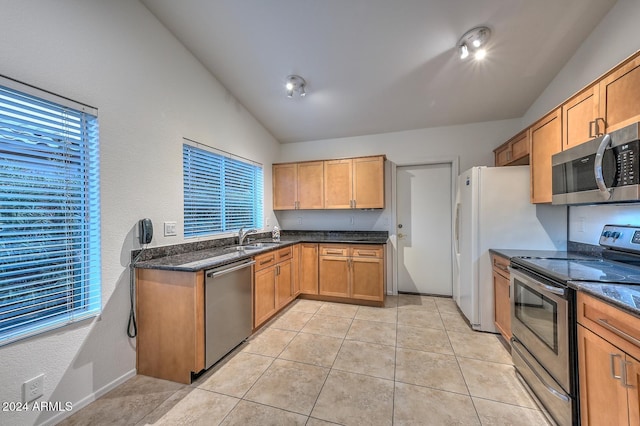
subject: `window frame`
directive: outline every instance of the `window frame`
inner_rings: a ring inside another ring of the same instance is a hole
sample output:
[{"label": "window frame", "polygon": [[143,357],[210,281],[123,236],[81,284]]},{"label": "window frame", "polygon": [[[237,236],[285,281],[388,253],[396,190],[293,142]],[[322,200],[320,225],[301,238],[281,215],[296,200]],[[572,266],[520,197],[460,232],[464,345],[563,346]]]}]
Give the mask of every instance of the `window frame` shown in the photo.
[{"label": "window frame", "polygon": [[[100,212],[100,180],[98,112],[95,108],[0,75],[1,96],[0,105],[0,151],[5,151],[5,158],[0,160],[0,199],[4,213],[0,218],[0,226],[7,230],[0,238],[0,313],[0,346],[4,345],[99,315],[102,309]],[[19,301],[15,295],[26,296]]]},{"label": "window frame", "polygon": [[[264,225],[264,166],[258,162],[184,138],[182,148],[183,170],[183,233],[185,239],[213,237],[219,237],[233,233],[242,227],[246,228],[263,229]],[[237,212],[246,215],[251,209],[251,219],[249,224],[239,218],[232,216],[234,207]],[[216,171],[207,175],[201,175],[206,162],[210,166],[208,170]],[[205,212],[211,213],[219,210],[219,216],[212,216],[205,220]],[[251,183],[250,189],[242,185]],[[199,197],[202,201],[197,203],[194,199]],[[194,211],[201,211],[199,217]]]}]

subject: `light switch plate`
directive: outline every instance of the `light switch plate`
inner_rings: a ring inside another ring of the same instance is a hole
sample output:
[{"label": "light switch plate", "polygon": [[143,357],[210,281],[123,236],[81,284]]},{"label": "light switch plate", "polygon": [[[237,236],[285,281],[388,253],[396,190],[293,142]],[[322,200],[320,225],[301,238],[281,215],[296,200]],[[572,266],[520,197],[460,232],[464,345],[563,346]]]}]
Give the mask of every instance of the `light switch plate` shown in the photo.
[{"label": "light switch plate", "polygon": [[169,221],[171,222],[164,222],[164,236],[176,236],[177,234],[177,222],[173,221]]}]

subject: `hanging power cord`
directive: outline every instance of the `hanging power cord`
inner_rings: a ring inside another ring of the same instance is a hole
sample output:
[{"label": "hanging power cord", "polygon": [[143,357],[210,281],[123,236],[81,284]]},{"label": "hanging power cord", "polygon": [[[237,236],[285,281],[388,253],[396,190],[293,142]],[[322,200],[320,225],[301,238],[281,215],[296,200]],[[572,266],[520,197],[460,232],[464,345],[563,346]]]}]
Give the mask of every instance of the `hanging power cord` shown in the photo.
[{"label": "hanging power cord", "polygon": [[137,325],[135,315],[134,297],[135,295],[135,281],[134,266],[141,256],[145,249],[144,245],[141,250],[135,257],[131,262],[129,266],[130,272],[130,312],[127,329],[127,334],[129,338],[135,338],[137,335]]}]

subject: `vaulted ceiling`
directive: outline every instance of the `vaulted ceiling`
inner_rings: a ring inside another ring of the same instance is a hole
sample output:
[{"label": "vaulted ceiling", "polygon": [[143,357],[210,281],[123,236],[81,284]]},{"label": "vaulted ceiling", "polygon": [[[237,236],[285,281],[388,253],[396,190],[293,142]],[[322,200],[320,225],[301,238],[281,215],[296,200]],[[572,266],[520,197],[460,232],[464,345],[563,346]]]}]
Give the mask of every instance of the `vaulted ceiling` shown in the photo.
[{"label": "vaulted ceiling", "polygon": [[[521,117],[616,1],[614,0],[182,0],[141,0],[145,5],[276,138],[283,143],[362,135]],[[460,60],[456,48],[459,39],[468,29],[484,24],[491,29],[487,58],[482,61]],[[285,77],[295,73],[306,79],[308,96],[287,98],[284,89]]]}]

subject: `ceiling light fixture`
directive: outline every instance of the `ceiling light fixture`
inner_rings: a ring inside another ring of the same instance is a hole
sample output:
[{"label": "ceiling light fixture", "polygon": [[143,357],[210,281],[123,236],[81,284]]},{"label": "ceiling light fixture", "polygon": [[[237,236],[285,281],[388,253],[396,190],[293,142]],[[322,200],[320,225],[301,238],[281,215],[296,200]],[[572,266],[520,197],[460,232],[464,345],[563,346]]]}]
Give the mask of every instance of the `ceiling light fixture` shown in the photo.
[{"label": "ceiling light fixture", "polygon": [[306,97],[306,91],[305,89],[306,85],[306,81],[301,77],[297,75],[289,75],[286,79],[285,89],[286,88],[287,97],[292,98],[294,93],[294,92],[298,92],[300,97]]},{"label": "ceiling light fixture", "polygon": [[460,39],[457,44],[458,52],[459,50],[460,59],[466,59],[472,52],[475,60],[483,60],[486,56],[486,45],[491,33],[489,28],[482,26],[471,29],[466,32]]}]

